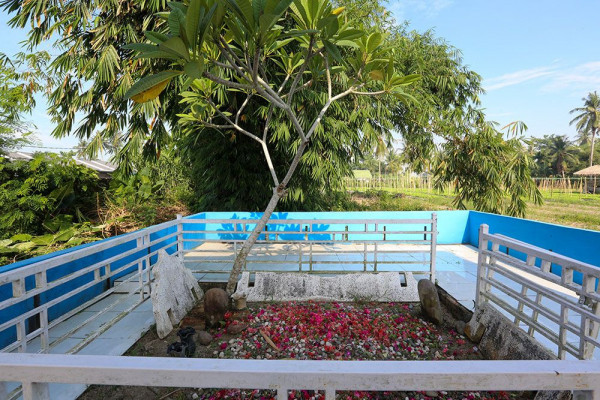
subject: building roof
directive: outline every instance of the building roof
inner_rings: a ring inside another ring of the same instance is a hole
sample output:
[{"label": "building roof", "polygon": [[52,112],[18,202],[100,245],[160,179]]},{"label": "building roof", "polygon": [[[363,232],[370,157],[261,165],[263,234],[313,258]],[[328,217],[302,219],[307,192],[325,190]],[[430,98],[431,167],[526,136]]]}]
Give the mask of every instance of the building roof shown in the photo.
[{"label": "building roof", "polygon": [[588,167],[574,173],[574,175],[591,176],[600,176],[600,165],[594,165],[589,167]]},{"label": "building roof", "polygon": [[[73,158],[76,163],[87,167],[96,171],[100,174],[104,176],[109,175],[116,170],[117,166],[111,163],[99,160],[87,160],[80,158],[74,156]],[[9,152],[5,155],[11,160],[22,160],[29,161],[33,159],[35,155],[34,153],[17,151],[18,152]]]}]

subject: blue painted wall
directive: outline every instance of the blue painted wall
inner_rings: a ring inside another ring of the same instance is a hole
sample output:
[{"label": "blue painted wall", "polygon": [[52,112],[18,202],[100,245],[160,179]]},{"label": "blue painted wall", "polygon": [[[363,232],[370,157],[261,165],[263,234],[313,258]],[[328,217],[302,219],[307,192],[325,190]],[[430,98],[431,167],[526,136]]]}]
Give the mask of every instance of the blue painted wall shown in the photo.
[{"label": "blue painted wall", "polygon": [[[470,211],[468,222],[468,243],[478,247],[478,231],[481,224],[488,224],[489,232],[495,234],[502,234],[520,240],[538,247],[600,267],[600,231],[595,231],[575,228],[543,222],[474,211]],[[514,251],[510,251],[511,255],[525,260],[524,254]],[[560,276],[560,268],[553,264],[551,271]],[[581,274],[575,272],[574,281],[581,284]]]},{"label": "blue painted wall", "polygon": [[[367,221],[377,219],[427,219],[431,217],[431,211],[414,211],[404,212],[382,211],[380,212],[287,212],[274,213],[271,219],[293,220],[298,219],[310,219],[314,220],[335,219],[345,220],[352,219],[363,219]],[[438,244],[466,243],[468,239],[468,223],[469,211],[436,211],[438,218]],[[263,213],[237,212],[208,212],[188,217],[188,219],[259,219]],[[347,225],[350,233],[350,239],[360,240],[363,236],[354,232],[364,231],[364,224],[349,225],[343,222],[339,224],[319,225],[313,225],[313,231],[325,231],[329,230],[343,231]],[[205,229],[214,231],[232,226],[223,227],[218,224],[206,224]],[[406,230],[423,230],[423,224],[406,226]],[[276,224],[269,224],[269,232],[279,231]],[[422,234],[415,235],[415,239],[422,239]],[[287,239],[294,239],[296,235],[288,235]],[[291,230],[297,231],[299,226],[293,226]],[[216,238],[219,234],[213,234],[212,238]],[[206,237],[197,236],[198,240]],[[405,234],[402,239],[408,239]],[[186,230],[190,226],[186,224]]]}]

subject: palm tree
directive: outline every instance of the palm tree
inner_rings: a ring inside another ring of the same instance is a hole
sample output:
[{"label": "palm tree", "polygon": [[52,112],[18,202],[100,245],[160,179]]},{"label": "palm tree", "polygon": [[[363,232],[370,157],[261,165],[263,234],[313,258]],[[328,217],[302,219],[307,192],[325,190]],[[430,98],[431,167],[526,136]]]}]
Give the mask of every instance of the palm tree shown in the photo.
[{"label": "palm tree", "polygon": [[575,123],[576,127],[579,132],[590,132],[591,134],[590,166],[594,165],[593,164],[594,146],[595,136],[600,128],[600,97],[595,90],[593,93],[589,92],[587,98],[582,98],[584,105],[583,107],[575,108],[570,111],[571,114],[578,113],[570,122],[571,125]]},{"label": "palm tree", "polygon": [[564,177],[568,163],[573,163],[577,161],[572,143],[566,136],[551,135],[548,139],[549,139],[547,150],[550,158],[550,162],[555,168],[556,174]]}]

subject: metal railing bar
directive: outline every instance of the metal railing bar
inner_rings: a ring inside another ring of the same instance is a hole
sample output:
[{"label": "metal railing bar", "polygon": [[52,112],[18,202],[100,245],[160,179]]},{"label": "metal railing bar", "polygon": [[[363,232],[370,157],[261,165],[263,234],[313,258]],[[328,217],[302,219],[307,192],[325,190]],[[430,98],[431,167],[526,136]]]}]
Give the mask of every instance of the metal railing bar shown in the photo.
[{"label": "metal railing bar", "polygon": [[518,241],[514,241],[502,235],[492,235],[488,234],[486,238],[505,247],[540,258],[561,266],[564,268],[574,268],[580,271],[591,275],[597,278],[600,276],[598,267],[559,254],[531,245],[524,245],[523,242]]},{"label": "metal railing bar", "polygon": [[[373,246],[375,243],[382,244],[399,244],[403,243],[412,244],[431,244],[431,240],[413,240],[409,239],[401,240],[374,240],[376,239],[362,240],[358,239],[354,240],[335,241],[332,239],[328,240],[280,240],[276,241],[258,240],[255,242],[258,244],[291,244],[304,243],[316,245],[338,244],[365,243]],[[246,239],[217,239],[200,238],[196,239],[184,239],[184,241],[190,242],[213,243],[235,243],[233,242],[243,243]]]},{"label": "metal railing bar", "polygon": [[[93,280],[84,285],[77,288],[35,308],[19,315],[19,316],[0,325],[0,331],[4,330],[11,326],[12,326],[29,317],[39,313],[43,309],[49,308],[65,300],[70,297],[79,293],[100,282]],[[136,260],[115,270],[111,270],[111,277],[131,267],[140,260]],[[101,294],[90,300],[90,302],[105,296],[111,293],[120,287],[120,284],[105,291]],[[127,282],[131,279],[139,276],[139,271],[136,274],[126,280],[121,282],[121,284]],[[160,249],[158,249],[148,255],[151,256],[157,254]],[[48,325],[50,328],[54,326],[56,319]],[[167,244],[168,247],[175,245],[173,244]],[[80,305],[77,309],[81,309]]]},{"label": "metal railing bar", "polygon": [[[374,231],[337,231],[327,230],[325,231],[316,231],[312,233],[313,235],[324,234],[336,234],[351,235],[355,234],[366,235],[413,235],[432,234],[432,231],[425,231],[421,230],[417,231]],[[236,235],[248,235],[252,233],[252,231],[221,230],[220,230],[190,230],[186,231],[182,231],[183,235],[190,234],[203,234]],[[269,236],[282,235],[302,235],[306,232],[300,230],[288,231],[266,231],[262,230],[261,234],[268,234]],[[340,242],[347,241],[345,240],[340,240]]]},{"label": "metal railing bar", "polygon": [[[367,223],[370,225],[379,224],[394,225],[428,224],[432,224],[432,219],[346,219],[271,219],[266,223],[269,225],[343,225],[363,225]],[[261,221],[258,219],[193,219],[187,218],[177,221],[185,224],[238,224],[254,225]]]},{"label": "metal railing bar", "polygon": [[[528,316],[522,315],[523,322],[529,326],[533,326],[535,330],[541,334],[550,341],[560,347],[560,342],[556,339],[556,334],[547,327],[535,321]],[[491,293],[488,292],[483,294],[483,296],[489,299],[509,313],[513,316],[516,309],[498,297]],[[572,355],[577,356],[579,352],[579,348],[567,343],[562,346],[566,350]]]},{"label": "metal railing bar", "polygon": [[[559,326],[564,325],[565,328],[573,333],[578,334],[579,332],[579,327],[572,324],[573,323],[562,324],[560,320],[560,315],[556,314],[549,310],[545,308],[535,305],[536,306],[531,305],[536,302],[523,298],[517,298],[516,294],[517,292],[511,289],[499,282],[492,278],[483,278],[484,282],[490,283],[494,287],[500,290],[514,299],[523,301],[525,305],[541,314]],[[519,313],[517,309],[514,309],[514,315],[518,314],[521,319],[524,315],[523,313]],[[487,296],[489,293],[484,294]]]},{"label": "metal railing bar", "polygon": [[[596,301],[600,301],[600,294],[593,292],[584,292],[582,286],[577,284],[565,284],[560,277],[554,274],[545,272],[534,266],[529,266],[524,262],[516,258],[500,252],[496,252],[487,250],[481,251],[485,255],[491,256],[502,262],[535,276],[549,281],[560,286],[573,291],[579,295],[583,295]],[[588,274],[596,278],[600,276],[600,271],[597,267],[594,273],[587,271]],[[577,270],[577,267],[571,267],[576,270]]]},{"label": "metal railing bar", "polygon": [[375,361],[242,360],[148,357],[119,357],[119,363],[112,356],[63,355],[0,354],[0,369],[3,380],[14,381],[151,386],[241,388],[270,388],[282,390],[288,388],[326,388],[330,390],[515,390],[599,390],[600,363],[592,361],[537,360],[503,361]]},{"label": "metal railing bar", "polygon": [[[561,296],[546,288],[512,272],[497,266],[491,266],[487,263],[487,267],[511,279],[520,284],[525,284],[531,289],[541,294],[546,298],[566,307],[570,310],[577,312],[579,314],[583,315],[596,322],[600,322],[600,316],[595,315],[594,313],[580,306],[575,298],[571,301],[566,297]],[[527,298],[519,297],[517,300],[527,299],[527,301],[535,302]],[[494,279],[494,284],[502,285],[501,283]],[[557,314],[553,314],[557,318],[561,317]],[[540,312],[542,311],[538,310],[536,311]]]},{"label": "metal railing bar", "polygon": [[80,249],[48,259],[42,260],[19,268],[11,271],[0,273],[0,284],[4,284],[8,282],[56,267],[61,265],[96,253],[103,250],[131,241],[135,241],[138,237],[153,233],[176,225],[177,221],[174,220],[138,231],[126,234],[121,237],[118,236],[112,239],[108,240]]},{"label": "metal railing bar", "polygon": [[[50,289],[57,287],[71,280],[89,273],[95,270],[103,267],[107,264],[112,264],[134,253],[146,250],[151,246],[155,246],[163,240],[156,240],[146,247],[133,249],[92,265],[83,269],[79,270],[53,281],[50,281],[46,286],[30,290],[21,296],[17,297],[12,297],[4,301],[0,302],[0,309],[2,309],[18,303]],[[131,267],[140,260],[136,260],[108,274],[101,277],[104,279],[109,278],[119,273],[124,269]],[[177,243],[168,243],[160,249],[171,247]],[[156,255],[158,251],[154,251],[152,255]],[[148,256],[144,253],[144,257]]]},{"label": "metal railing bar", "polygon": [[[298,260],[281,261],[265,260],[255,260],[247,259],[247,264],[283,264],[298,265]],[[364,260],[352,260],[354,261],[338,260],[333,261],[329,260],[313,260],[313,264],[360,264],[360,265],[364,264]],[[419,261],[384,261],[378,260],[377,264],[389,264],[393,265],[398,264],[423,265],[429,265],[429,260]],[[231,260],[223,259],[200,259],[202,260],[190,261],[185,262],[200,262],[214,264],[232,264]],[[302,264],[308,264],[309,260],[303,260]],[[374,260],[367,260],[367,263],[374,263]]]}]

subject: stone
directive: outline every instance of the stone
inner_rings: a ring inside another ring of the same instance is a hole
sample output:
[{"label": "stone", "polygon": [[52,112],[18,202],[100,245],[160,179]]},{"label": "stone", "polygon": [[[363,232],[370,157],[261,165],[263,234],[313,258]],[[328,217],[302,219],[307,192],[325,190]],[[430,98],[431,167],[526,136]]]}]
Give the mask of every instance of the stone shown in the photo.
[{"label": "stone", "polygon": [[427,391],[426,390],[425,395],[432,398],[436,398],[440,395],[439,394],[437,391]]},{"label": "stone", "polygon": [[434,283],[427,279],[421,279],[418,283],[418,294],[422,309],[426,316],[430,318],[435,324],[440,324],[442,321],[442,311],[440,302],[436,287]]},{"label": "stone", "polygon": [[246,293],[236,292],[231,296],[234,302],[234,309],[237,310],[245,310],[247,307],[247,299],[246,301],[247,296]]},{"label": "stone", "polygon": [[197,337],[198,343],[205,346],[209,345],[212,341],[213,340],[213,336],[209,333],[205,331],[200,331],[199,333],[198,331]]},{"label": "stone", "polygon": [[213,326],[224,319],[224,315],[228,309],[229,303],[229,296],[225,290],[217,288],[211,288],[206,293],[204,299],[204,310],[207,326]]},{"label": "stone", "polygon": [[164,249],[158,251],[158,261],[153,267],[152,271],[154,276],[154,281],[151,285],[151,297],[154,317],[156,322],[157,336],[162,339],[167,336],[173,329],[203,296],[202,290],[199,286],[197,281],[183,263],[177,256],[169,256]]},{"label": "stone", "polygon": [[473,321],[472,323],[465,324],[464,331],[465,335],[473,342],[477,344],[480,343],[482,337],[485,332],[485,326],[477,321]]},{"label": "stone", "polygon": [[[322,301],[338,301],[342,302],[361,301],[400,302],[418,302],[417,283],[411,272],[387,272],[363,274],[340,274],[333,276],[324,277],[311,274],[259,272],[255,273],[255,279],[254,286],[250,287],[249,282],[250,277],[249,272],[243,272],[236,291],[232,297],[238,295],[246,295],[247,302],[282,301],[305,301],[309,300]],[[404,279],[402,283],[402,274]]]},{"label": "stone", "polygon": [[233,323],[227,327],[227,333],[228,333],[232,335],[236,335],[240,333],[247,328],[248,328],[248,324],[238,322],[234,323]]}]

